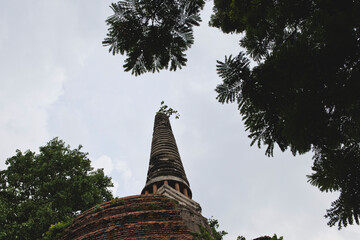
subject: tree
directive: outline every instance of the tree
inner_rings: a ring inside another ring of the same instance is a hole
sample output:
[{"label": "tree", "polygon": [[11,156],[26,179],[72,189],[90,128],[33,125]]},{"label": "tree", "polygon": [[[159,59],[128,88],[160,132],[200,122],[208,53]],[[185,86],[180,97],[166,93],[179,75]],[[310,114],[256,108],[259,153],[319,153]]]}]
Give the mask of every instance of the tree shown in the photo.
[{"label": "tree", "polygon": [[71,149],[61,140],[55,138],[39,149],[41,151],[37,154],[29,150],[23,153],[17,149],[16,155],[6,160],[7,169],[0,171],[0,239],[23,239],[25,240],[42,239],[45,233],[51,225],[62,221],[67,222],[85,210],[101,202],[112,199],[112,194],[107,188],[113,186],[111,178],[104,175],[103,169],[98,169],[94,172],[86,153],[81,152],[81,146],[75,149]]},{"label": "tree", "polygon": [[[225,61],[218,61],[217,71],[222,81],[215,89],[218,94],[217,98],[220,103],[236,102],[253,144],[266,145],[266,154],[272,157],[275,144],[283,151],[290,149],[294,155],[314,151],[313,173],[309,176],[309,182],[323,191],[340,191],[340,198],[334,202],[325,216],[330,219],[328,223],[331,227],[337,224],[339,229],[355,222],[359,225],[360,209],[360,97],[358,93],[360,86],[360,14],[360,2],[351,0],[337,1],[315,0],[271,0],[267,1],[255,0],[214,0],[214,11],[209,25],[219,28],[225,33],[244,33],[239,45],[247,51],[240,51],[238,55],[225,57]],[[111,31],[122,32],[109,21]],[[258,64],[254,67],[250,67],[250,58]],[[121,35],[122,41],[129,38],[125,35]],[[197,3],[199,10],[204,3]],[[144,68],[142,73],[152,70]],[[151,5],[154,11],[157,5]],[[180,48],[184,52],[188,49]],[[190,0],[183,2],[194,2]]]},{"label": "tree", "polygon": [[332,203],[332,207],[325,216],[329,218],[329,226],[337,224],[339,229],[355,222],[359,225],[360,209],[360,145],[360,97],[357,89],[360,89],[360,18],[358,13],[360,9],[359,1],[270,1],[230,1],[216,0],[211,25],[219,28],[226,32],[245,32],[245,36],[240,40],[240,45],[246,49],[249,56],[258,62],[257,66],[250,70],[249,61],[242,51],[237,57],[227,57],[224,62],[218,62],[218,72],[224,83],[217,85],[218,99],[221,103],[237,101],[240,112],[250,133],[249,137],[260,146],[263,142],[267,147],[266,153],[272,156],[275,143],[283,151],[290,147],[293,154],[314,151],[314,173],[308,177],[310,182],[322,191],[340,191],[340,198]]},{"label": "tree", "polygon": [[193,43],[193,26],[198,26],[200,19],[199,13],[205,2],[201,0],[124,0],[110,5],[115,14],[109,17],[106,21],[109,26],[109,32],[103,43],[104,46],[110,46],[108,51],[114,54],[120,53],[128,55],[124,67],[126,72],[132,70],[132,74],[139,75],[148,71],[153,72],[163,69],[167,69],[170,62],[170,70],[175,70],[185,65],[187,60],[184,53]]}]

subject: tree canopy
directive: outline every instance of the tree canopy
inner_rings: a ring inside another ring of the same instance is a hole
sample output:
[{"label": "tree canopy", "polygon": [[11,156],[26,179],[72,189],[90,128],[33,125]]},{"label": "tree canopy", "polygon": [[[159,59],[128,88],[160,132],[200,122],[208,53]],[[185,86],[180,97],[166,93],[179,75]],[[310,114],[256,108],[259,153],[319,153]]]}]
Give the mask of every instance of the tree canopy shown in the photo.
[{"label": "tree canopy", "polygon": [[[238,56],[226,56],[223,61],[218,61],[217,71],[222,81],[215,89],[218,94],[217,98],[220,103],[236,102],[253,144],[266,145],[266,154],[272,157],[275,144],[283,151],[290,149],[294,155],[314,151],[313,173],[309,176],[309,182],[323,191],[340,191],[340,198],[333,202],[326,215],[329,219],[329,225],[341,227],[355,223],[359,224],[360,207],[360,97],[358,93],[360,86],[360,1],[356,0],[333,1],[323,0],[271,0],[267,1],[255,0],[215,0],[210,26],[221,29],[225,33],[244,33],[240,37],[240,45],[245,51],[240,48]],[[162,13],[171,11],[166,2],[163,6],[154,0],[136,0],[131,2],[144,7],[142,11],[130,11],[135,14],[128,17],[120,11],[129,1],[119,1],[117,9],[112,5],[115,14],[106,21],[110,25],[108,37],[104,42],[115,53],[125,53],[130,57],[126,60],[125,71],[132,70],[135,75],[167,68],[174,46],[180,63],[173,66],[183,66],[186,61],[185,52],[193,42],[192,27],[197,25],[200,20],[199,13],[206,1],[185,0],[172,2],[175,13],[171,16]],[[133,38],[128,36],[127,24],[139,26],[141,38]],[[155,22],[162,23],[155,26],[161,29],[161,34],[151,35],[153,24],[149,25],[148,16],[153,16]],[[185,29],[189,37],[180,38],[174,29]],[[191,11],[180,10],[189,5],[193,7]],[[257,63],[255,67],[250,67],[250,58]],[[189,19],[190,23],[186,23],[178,19]],[[131,40],[131,45],[121,46]],[[158,50],[164,54],[153,53]],[[169,70],[177,70],[173,67]]]},{"label": "tree canopy", "polygon": [[340,198],[334,202],[326,215],[329,219],[330,227],[337,223],[339,228],[355,222],[359,225],[360,209],[360,145],[360,96],[358,92],[360,86],[360,1],[354,1],[255,1],[231,1],[215,0],[214,14],[211,20],[211,25],[219,28],[226,32],[245,32],[245,36],[240,40],[240,45],[246,49],[246,54],[259,63],[251,70],[246,55],[241,51],[237,57],[228,57],[222,62],[218,62],[218,72],[224,83],[217,86],[218,100],[222,103],[236,101],[250,135],[254,142],[267,145],[266,153],[272,156],[275,143],[283,150],[290,148],[293,154],[315,151],[313,173],[308,180],[322,191],[340,191]]},{"label": "tree canopy", "polygon": [[23,153],[17,149],[16,155],[6,160],[7,169],[0,171],[0,239],[22,239],[27,240],[42,239],[44,235],[51,225],[63,221],[65,222],[81,213],[83,211],[101,202],[112,199],[112,194],[107,188],[113,186],[110,177],[105,176],[102,169],[98,169],[94,171],[90,164],[87,154],[81,151],[81,146],[75,149],[71,149],[61,140],[55,138],[39,149],[41,151],[37,154],[29,150]]},{"label": "tree canopy", "polygon": [[109,31],[103,43],[104,46],[109,46],[109,52],[115,54],[119,53],[128,55],[124,65],[125,71],[132,71],[133,74],[138,75],[147,72],[153,72],[168,68],[170,63],[170,70],[175,70],[185,65],[187,60],[184,52],[192,45],[194,40],[192,26],[199,26],[200,18],[199,13],[205,2],[201,0],[192,0],[188,1],[178,0],[124,0],[110,5],[114,13],[106,21],[109,26]]}]

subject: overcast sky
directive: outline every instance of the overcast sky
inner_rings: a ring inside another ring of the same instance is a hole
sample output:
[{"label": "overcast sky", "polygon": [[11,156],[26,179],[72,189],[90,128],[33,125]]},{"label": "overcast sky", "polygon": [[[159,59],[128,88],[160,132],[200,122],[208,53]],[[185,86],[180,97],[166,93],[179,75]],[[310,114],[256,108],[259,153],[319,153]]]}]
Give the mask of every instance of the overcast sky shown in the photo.
[{"label": "overcast sky", "polygon": [[306,175],[311,173],[312,154],[293,157],[289,152],[282,153],[278,149],[273,158],[265,157],[265,148],[251,147],[236,104],[222,105],[217,102],[214,89],[220,80],[216,73],[216,60],[223,60],[225,55],[236,54],[240,51],[238,35],[226,35],[215,29],[207,26],[213,3],[208,2],[203,12],[202,26],[195,28],[195,45],[187,52],[188,60],[187,67],[173,73],[168,71],[136,77],[124,72],[122,68],[124,57],[111,55],[101,43],[107,32],[105,20],[112,13],[109,6],[112,1],[96,0],[30,0],[11,1],[1,0],[0,5],[0,168],[4,170],[6,158],[13,156],[16,149],[36,151],[54,137],[58,137],[74,148],[81,144],[96,168],[104,168],[107,175],[111,176],[115,184],[114,195],[120,197],[139,194],[145,183],[149,159],[154,118],[162,100],[180,113],[180,120],[170,120],[186,173],[191,185],[194,200],[201,204],[204,216],[218,218],[221,228],[229,232],[225,240],[235,240],[237,235],[244,235],[248,239],[276,233],[286,240],[337,240],[360,239],[360,229],[358,225],[339,230],[327,226],[324,216],[331,203],[338,197],[338,193],[322,193],[307,182]]}]

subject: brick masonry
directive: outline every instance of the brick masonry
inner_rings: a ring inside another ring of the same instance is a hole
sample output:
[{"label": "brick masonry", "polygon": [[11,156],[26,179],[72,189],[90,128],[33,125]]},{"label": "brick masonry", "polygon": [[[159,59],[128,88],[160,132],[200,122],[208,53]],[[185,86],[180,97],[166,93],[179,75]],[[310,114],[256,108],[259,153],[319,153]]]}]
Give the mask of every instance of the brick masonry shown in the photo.
[{"label": "brick masonry", "polygon": [[180,156],[168,116],[162,113],[157,113],[155,117],[149,165],[146,183],[144,188],[142,191],[142,195],[146,192],[155,193],[153,189],[154,185],[159,188],[167,181],[169,185],[174,188],[178,187],[181,192],[186,192],[189,197],[192,198],[192,193],[190,187]]},{"label": "brick masonry", "polygon": [[92,208],[75,218],[73,224],[65,230],[62,240],[108,240],[123,239],[127,240],[144,239],[157,239],[182,240],[193,239],[191,231],[182,217],[181,213],[174,201],[164,196],[150,194],[152,195],[140,195],[127,197],[105,202]]}]

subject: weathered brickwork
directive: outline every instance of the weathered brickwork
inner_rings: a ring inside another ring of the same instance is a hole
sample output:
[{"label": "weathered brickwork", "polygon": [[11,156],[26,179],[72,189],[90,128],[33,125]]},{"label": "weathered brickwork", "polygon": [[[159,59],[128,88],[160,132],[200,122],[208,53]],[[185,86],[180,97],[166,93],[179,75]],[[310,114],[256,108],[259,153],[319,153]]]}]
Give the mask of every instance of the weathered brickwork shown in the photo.
[{"label": "weathered brickwork", "polygon": [[189,239],[193,239],[187,226],[181,217],[180,212],[173,200],[161,195],[139,195],[127,197],[106,202],[92,208],[82,214],[76,218],[71,226],[66,230],[62,240],[108,240],[123,239],[127,240],[138,239],[168,239],[172,240]]},{"label": "weathered brickwork", "polygon": [[[153,191],[159,188],[164,184],[165,180],[168,185],[183,193],[186,193],[191,199],[192,195],[190,185],[186,176],[179,153],[168,116],[162,113],[157,113],[155,117],[153,134],[151,147],[151,151],[146,184],[141,194],[147,193],[156,193]],[[155,189],[154,189],[154,185],[156,185]]]}]

